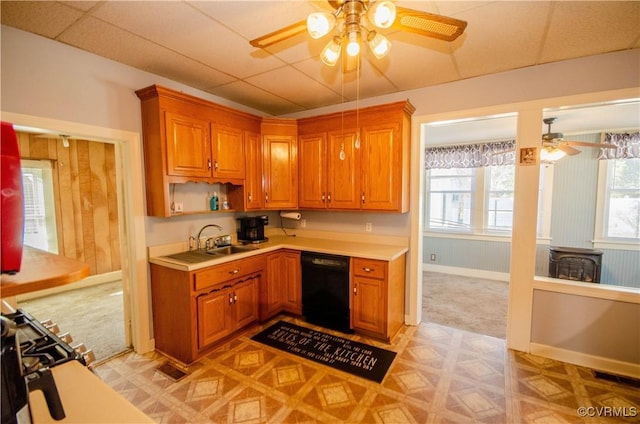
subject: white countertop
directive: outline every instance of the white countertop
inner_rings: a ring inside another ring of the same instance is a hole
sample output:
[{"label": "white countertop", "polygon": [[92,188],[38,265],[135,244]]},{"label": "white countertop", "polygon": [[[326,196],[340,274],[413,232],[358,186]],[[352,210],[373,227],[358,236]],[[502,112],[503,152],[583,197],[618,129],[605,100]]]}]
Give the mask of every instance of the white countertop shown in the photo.
[{"label": "white countertop", "polygon": [[388,244],[317,238],[295,236],[275,235],[270,235],[268,242],[256,244],[256,249],[246,252],[229,255],[221,258],[214,258],[207,261],[190,264],[163,256],[186,250],[186,245],[177,244],[169,246],[160,246],[149,248],[149,262],[179,270],[192,271],[235,260],[247,258],[255,255],[269,252],[284,248],[304,251],[388,261],[394,260],[408,251],[406,246]]},{"label": "white countertop", "polygon": [[113,423],[153,423],[153,421],[95,375],[78,361],[71,361],[51,368],[66,416],[63,420],[55,421],[50,414],[42,391],[37,390],[29,393],[30,408],[34,423]]}]

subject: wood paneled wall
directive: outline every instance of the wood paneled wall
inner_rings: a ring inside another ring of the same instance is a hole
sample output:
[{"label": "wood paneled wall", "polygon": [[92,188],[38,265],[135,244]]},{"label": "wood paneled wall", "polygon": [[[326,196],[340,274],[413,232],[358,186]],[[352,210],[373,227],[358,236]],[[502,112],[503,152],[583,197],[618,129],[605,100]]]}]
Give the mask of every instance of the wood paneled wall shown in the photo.
[{"label": "wood paneled wall", "polygon": [[115,149],[112,144],[83,140],[69,139],[69,147],[64,147],[61,138],[45,138],[31,134],[18,132],[20,154],[23,159],[42,160],[50,160],[52,164],[59,254],[71,258],[78,259],[90,265],[92,275],[100,274],[121,269],[116,180]]}]

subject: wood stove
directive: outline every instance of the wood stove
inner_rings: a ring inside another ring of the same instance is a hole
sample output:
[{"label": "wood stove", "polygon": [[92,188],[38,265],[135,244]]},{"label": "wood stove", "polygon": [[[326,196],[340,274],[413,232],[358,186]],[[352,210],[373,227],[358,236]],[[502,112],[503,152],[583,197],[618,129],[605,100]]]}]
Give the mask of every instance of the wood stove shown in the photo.
[{"label": "wood stove", "polygon": [[600,283],[602,259],[603,252],[598,250],[591,249],[564,247],[551,247],[549,253],[549,277],[578,281],[596,283]]}]

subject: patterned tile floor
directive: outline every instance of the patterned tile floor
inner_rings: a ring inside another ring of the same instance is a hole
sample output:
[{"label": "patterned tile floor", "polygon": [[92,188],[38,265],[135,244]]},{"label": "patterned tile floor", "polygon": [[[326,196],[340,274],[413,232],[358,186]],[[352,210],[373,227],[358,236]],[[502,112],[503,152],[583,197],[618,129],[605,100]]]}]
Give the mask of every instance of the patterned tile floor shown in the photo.
[{"label": "patterned tile floor", "polygon": [[[588,369],[506,349],[504,340],[429,323],[404,328],[389,346],[363,337],[334,334],[396,351],[397,356],[381,385],[251,341],[251,336],[272,323],[246,331],[190,367],[186,377],[175,382],[155,369],[167,360],[157,353],[141,355],[132,352],[113,359],[96,368],[96,374],[158,423],[338,423],[603,423],[640,422],[640,391],[634,387],[594,378]],[[279,316],[283,320],[329,332],[289,317]]]}]

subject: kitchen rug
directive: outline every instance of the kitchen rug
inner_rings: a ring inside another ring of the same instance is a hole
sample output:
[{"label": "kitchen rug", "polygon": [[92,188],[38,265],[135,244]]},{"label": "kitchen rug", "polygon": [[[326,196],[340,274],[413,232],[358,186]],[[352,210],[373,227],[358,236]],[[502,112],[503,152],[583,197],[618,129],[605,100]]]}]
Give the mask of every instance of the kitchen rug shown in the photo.
[{"label": "kitchen rug", "polygon": [[252,337],[252,339],[269,346],[360,377],[380,383],[384,377],[397,353],[391,351],[307,328],[282,321],[278,322]]}]

